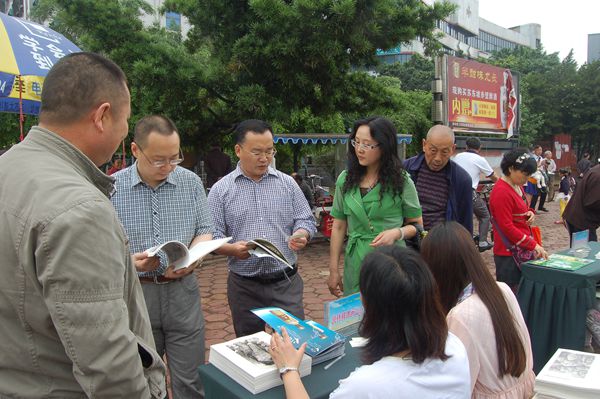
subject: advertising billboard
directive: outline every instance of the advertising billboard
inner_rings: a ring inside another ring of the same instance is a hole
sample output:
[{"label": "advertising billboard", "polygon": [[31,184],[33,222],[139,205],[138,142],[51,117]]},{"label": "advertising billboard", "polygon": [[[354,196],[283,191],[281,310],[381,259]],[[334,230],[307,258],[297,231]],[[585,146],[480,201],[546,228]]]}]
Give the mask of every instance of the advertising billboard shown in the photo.
[{"label": "advertising billboard", "polygon": [[506,133],[508,137],[512,136],[516,129],[516,119],[518,96],[513,77],[510,70],[452,56],[447,56],[446,85],[447,90],[445,98],[447,121],[448,125],[456,130],[475,131],[486,131],[500,133]]}]

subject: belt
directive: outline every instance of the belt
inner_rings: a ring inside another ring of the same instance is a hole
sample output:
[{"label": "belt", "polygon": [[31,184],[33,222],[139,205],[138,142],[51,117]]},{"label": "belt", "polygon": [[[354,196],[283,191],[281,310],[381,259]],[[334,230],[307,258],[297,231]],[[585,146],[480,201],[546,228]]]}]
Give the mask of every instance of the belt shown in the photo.
[{"label": "belt", "polygon": [[270,284],[279,282],[291,277],[297,273],[298,269],[296,265],[293,265],[293,270],[286,269],[283,271],[267,275],[245,276],[237,275],[245,279],[257,282],[263,284]]},{"label": "belt", "polygon": [[172,282],[181,280],[181,278],[174,278],[176,279],[168,278],[162,276],[144,277],[140,276],[139,279],[141,283],[146,283],[163,284],[167,284]]}]

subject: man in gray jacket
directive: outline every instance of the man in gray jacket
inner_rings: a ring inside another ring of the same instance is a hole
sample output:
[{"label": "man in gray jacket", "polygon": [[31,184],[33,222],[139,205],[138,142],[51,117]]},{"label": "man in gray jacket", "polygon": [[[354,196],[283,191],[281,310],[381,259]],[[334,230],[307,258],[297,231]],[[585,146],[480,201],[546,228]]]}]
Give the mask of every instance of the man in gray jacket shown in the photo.
[{"label": "man in gray jacket", "polygon": [[0,158],[0,254],[0,397],[38,398],[45,397],[76,398],[161,398],[165,396],[164,365],[156,352],[142,292],[131,259],[127,239],[109,199],[115,181],[96,167],[109,161],[121,141],[127,136],[130,111],[130,98],[125,76],[117,65],[101,56],[90,53],[75,53],[62,58],[47,75],[43,91],[39,126],[33,127],[23,142],[13,147]]}]

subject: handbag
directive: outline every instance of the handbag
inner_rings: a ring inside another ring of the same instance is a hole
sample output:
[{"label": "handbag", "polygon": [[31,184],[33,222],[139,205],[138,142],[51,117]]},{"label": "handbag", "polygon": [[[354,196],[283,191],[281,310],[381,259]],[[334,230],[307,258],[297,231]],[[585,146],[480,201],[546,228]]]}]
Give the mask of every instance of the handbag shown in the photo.
[{"label": "handbag", "polygon": [[539,226],[531,226],[531,228],[530,228],[533,238],[536,242],[538,244],[541,246],[542,246],[542,237],[541,230]]},{"label": "handbag", "polygon": [[[520,271],[522,263],[537,259],[538,257],[535,251],[522,248],[514,244],[512,246],[498,225],[493,217],[490,218],[505,247],[510,251],[513,258]],[[541,231],[540,236],[541,238]]]}]

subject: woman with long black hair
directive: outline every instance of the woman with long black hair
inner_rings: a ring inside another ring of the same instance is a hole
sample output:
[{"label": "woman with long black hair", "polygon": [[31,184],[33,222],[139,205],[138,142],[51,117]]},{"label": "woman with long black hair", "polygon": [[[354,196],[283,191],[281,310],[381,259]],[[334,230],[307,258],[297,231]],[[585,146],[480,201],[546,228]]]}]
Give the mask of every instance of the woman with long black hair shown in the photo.
[{"label": "woman with long black hair", "polygon": [[[353,130],[349,137],[348,154],[348,168],[341,173],[336,183],[333,208],[331,214],[334,218],[331,240],[328,287],[331,293],[337,296],[351,294],[358,291],[358,278],[362,259],[376,247],[395,244],[401,246],[405,246],[404,240],[413,237],[417,234],[417,229],[412,223],[422,225],[421,209],[414,183],[404,169],[397,153],[397,134],[394,125],[388,120],[382,117],[373,117],[355,122]],[[338,269],[346,232],[349,236],[344,255],[344,265],[343,282]]]}]

